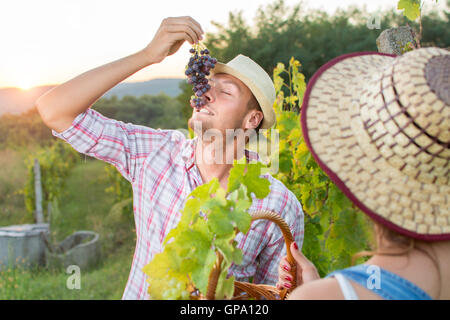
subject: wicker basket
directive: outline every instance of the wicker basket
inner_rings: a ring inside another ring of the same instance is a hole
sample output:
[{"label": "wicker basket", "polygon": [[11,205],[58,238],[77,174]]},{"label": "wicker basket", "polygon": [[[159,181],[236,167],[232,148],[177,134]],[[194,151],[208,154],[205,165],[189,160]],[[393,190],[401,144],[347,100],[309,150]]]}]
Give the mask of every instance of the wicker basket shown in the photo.
[{"label": "wicker basket", "polygon": [[[269,300],[283,300],[287,298],[289,293],[296,287],[296,266],[292,255],[290,251],[290,245],[294,240],[288,224],[276,213],[272,211],[257,211],[252,214],[252,221],[260,219],[266,219],[272,221],[281,229],[285,242],[287,254],[287,259],[291,266],[290,274],[294,280],[293,280],[291,289],[278,289],[274,286],[269,285],[235,281],[235,290],[232,300],[242,300],[253,299],[260,300],[264,299]],[[196,289],[192,287],[191,295],[191,299],[200,300],[200,299],[213,300],[215,299],[215,292],[220,272],[220,267],[223,257],[220,253],[217,253],[217,260],[209,276],[208,285],[206,296],[200,295]]]}]

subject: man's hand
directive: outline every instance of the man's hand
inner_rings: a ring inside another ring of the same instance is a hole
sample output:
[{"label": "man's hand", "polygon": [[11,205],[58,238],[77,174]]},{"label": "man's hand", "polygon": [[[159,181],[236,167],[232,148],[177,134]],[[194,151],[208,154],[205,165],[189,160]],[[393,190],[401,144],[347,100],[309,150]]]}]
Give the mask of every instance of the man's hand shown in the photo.
[{"label": "man's hand", "polygon": [[203,39],[202,35],[204,32],[199,23],[189,16],[182,17],[173,17],[165,18],[162,22],[152,41],[143,50],[150,60],[150,63],[158,63],[164,60],[168,56],[173,54],[178,51],[182,44],[186,41],[192,44],[197,43]]},{"label": "man's hand", "polygon": [[[320,276],[316,268],[313,263],[306,258],[298,248],[294,241],[290,247],[292,255],[297,265],[297,286],[301,286],[303,284],[311,281],[320,279]],[[291,267],[285,256],[283,257],[279,265],[279,279],[277,283],[277,288],[280,289],[285,288],[290,289],[292,286],[292,279],[289,273]]]}]

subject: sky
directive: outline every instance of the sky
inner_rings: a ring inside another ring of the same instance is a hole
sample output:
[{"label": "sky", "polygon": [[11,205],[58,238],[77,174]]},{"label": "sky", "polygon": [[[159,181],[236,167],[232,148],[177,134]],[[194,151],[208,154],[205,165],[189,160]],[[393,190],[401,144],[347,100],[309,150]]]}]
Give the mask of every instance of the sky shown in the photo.
[{"label": "sky", "polygon": [[[1,0],[0,5],[0,87],[19,87],[25,89],[36,86],[60,84],[86,71],[132,54],[144,48],[150,43],[164,18],[190,15],[200,23],[205,32],[217,32],[211,21],[227,24],[229,12],[243,11],[244,18],[251,25],[259,7],[265,7],[275,1],[271,0],[226,0],[222,1],[206,0],[164,0],[160,1],[148,0]],[[184,78],[184,67],[189,57],[190,44],[185,42],[178,52],[158,64],[149,66],[128,77],[124,82],[144,81],[156,78]],[[397,0],[305,0],[303,5],[307,8],[325,10],[332,14],[338,7],[344,9],[351,5],[365,5],[368,12],[376,12],[383,9],[395,9]],[[284,0],[287,7],[297,4],[300,0]]]}]

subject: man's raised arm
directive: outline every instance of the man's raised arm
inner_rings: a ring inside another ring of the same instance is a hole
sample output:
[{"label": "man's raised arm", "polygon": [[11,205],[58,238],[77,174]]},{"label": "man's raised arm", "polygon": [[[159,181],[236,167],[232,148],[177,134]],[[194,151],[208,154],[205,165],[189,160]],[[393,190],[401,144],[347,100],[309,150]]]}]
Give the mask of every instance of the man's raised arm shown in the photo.
[{"label": "man's raised arm", "polygon": [[152,64],[161,62],[166,57],[175,53],[186,40],[193,45],[202,39],[203,31],[199,23],[189,16],[183,17],[166,18],[162,22],[152,41],[143,49],[136,53],[85,72],[70,80],[48,91],[36,100],[36,107],[44,123],[51,129],[61,132],[70,127],[74,119],[81,113],[85,111],[110,89],[136,72]]}]

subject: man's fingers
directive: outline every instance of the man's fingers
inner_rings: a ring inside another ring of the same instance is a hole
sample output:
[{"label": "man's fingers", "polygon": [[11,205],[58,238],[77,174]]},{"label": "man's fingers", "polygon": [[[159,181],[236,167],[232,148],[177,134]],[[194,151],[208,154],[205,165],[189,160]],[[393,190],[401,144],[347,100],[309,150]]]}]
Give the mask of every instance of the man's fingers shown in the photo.
[{"label": "man's fingers", "polygon": [[204,34],[204,32],[200,24],[194,19],[192,17],[188,17],[193,29],[195,30],[200,37],[202,37],[202,34]]},{"label": "man's fingers", "polygon": [[[181,31],[181,29],[189,33],[193,39],[195,39],[199,40],[202,38],[202,34],[204,33],[200,25],[200,24],[190,17],[179,17],[175,18],[169,18],[165,19],[165,25],[169,27],[175,26],[177,27],[175,32]],[[195,37],[191,34],[194,33]],[[171,31],[169,32],[173,32],[175,31]]]},{"label": "man's fingers", "polygon": [[204,32],[200,24],[200,22],[199,24],[196,20],[189,16],[189,18],[199,29],[201,33],[205,33]]},{"label": "man's fingers", "polygon": [[196,20],[189,16],[185,16],[183,17],[173,18],[171,21],[176,24],[183,23],[189,24],[192,27],[196,30],[197,30],[199,35],[203,34],[204,32],[201,26]]},{"label": "man's fingers", "polygon": [[[198,43],[199,40],[195,33],[191,30],[188,28],[182,26],[184,25],[167,25],[166,28],[167,32],[177,34],[178,36],[182,35],[181,36],[180,40],[184,39],[191,43],[191,44]],[[188,37],[187,38],[183,35],[187,35]]]}]

